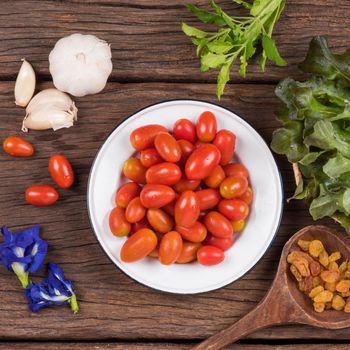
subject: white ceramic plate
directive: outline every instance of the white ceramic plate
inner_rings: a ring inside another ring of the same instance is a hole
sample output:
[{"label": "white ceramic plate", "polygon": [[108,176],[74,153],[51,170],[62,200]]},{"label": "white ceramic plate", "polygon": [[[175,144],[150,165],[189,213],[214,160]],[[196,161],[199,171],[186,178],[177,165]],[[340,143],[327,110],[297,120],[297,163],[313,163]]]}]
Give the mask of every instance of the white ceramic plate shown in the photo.
[{"label": "white ceramic plate", "polygon": [[[88,209],[92,227],[101,246],[113,263],[132,278],[143,284],[156,289],[173,293],[190,294],[210,291],[224,286],[240,278],[256,264],[271,244],[279,226],[282,209],[282,187],[279,172],[273,157],[267,145],[256,131],[242,119],[230,111],[219,106],[204,102],[192,100],[174,100],[153,105],[142,110],[129,117],[114,130],[103,144],[97,155],[91,170],[88,187]],[[241,237],[237,240],[232,248],[226,252],[225,260],[219,265],[208,267],[195,263],[183,265],[176,264],[169,266],[162,265],[155,259],[149,258],[133,263],[123,263],[119,257],[119,251],[126,238],[119,238],[112,235],[108,226],[108,214],[114,206],[115,192],[122,182],[121,175],[123,163],[134,151],[129,141],[129,136],[134,129],[143,125],[156,123],[164,125],[170,129],[177,120],[184,117],[195,121],[202,112],[207,110],[211,111],[216,115],[218,123],[218,129],[225,128],[234,132],[237,136],[236,153],[249,171],[251,184],[254,192],[254,198],[249,219]]]}]

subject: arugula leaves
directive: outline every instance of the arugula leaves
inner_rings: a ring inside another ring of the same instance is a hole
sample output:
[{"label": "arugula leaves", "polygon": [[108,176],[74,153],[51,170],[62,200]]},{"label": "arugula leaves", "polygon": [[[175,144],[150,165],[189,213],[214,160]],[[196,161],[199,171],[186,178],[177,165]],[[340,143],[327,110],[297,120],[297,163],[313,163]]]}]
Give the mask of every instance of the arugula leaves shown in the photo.
[{"label": "arugula leaves", "polygon": [[309,80],[300,82],[287,78],[280,82],[276,89],[276,94],[282,102],[276,117],[282,122],[283,128],[274,131],[271,146],[276,153],[286,155],[289,161],[298,167],[302,176],[297,186],[293,199],[305,199],[310,205],[309,211],[315,221],[326,216],[331,217],[341,224],[350,235],[350,50],[340,55],[332,55],[325,37],[317,37],[312,40],[305,60],[300,64],[300,68],[307,73],[313,74]]},{"label": "arugula leaves", "polygon": [[200,20],[204,23],[210,23],[216,25],[218,28],[216,32],[205,32],[183,22],[182,27],[183,32],[192,39],[193,44],[197,47],[196,53],[200,58],[201,65],[200,69],[203,73],[211,69],[219,69],[217,81],[217,96],[219,99],[223,95],[226,84],[230,79],[230,72],[233,64],[238,60],[240,61],[239,73],[242,77],[246,76],[247,69],[249,61],[254,55],[259,44],[262,48],[259,61],[260,69],[264,72],[267,59],[279,66],[284,66],[287,64],[280,55],[277,49],[275,42],[272,38],[272,34],[274,26],[278,20],[285,6],[286,0],[255,0],[251,3],[241,0],[233,0],[233,2],[243,6],[249,12],[250,16],[231,16],[226,13],[212,0],[209,2],[212,10],[208,11],[200,8],[192,4],[187,5],[188,10],[192,12]]}]

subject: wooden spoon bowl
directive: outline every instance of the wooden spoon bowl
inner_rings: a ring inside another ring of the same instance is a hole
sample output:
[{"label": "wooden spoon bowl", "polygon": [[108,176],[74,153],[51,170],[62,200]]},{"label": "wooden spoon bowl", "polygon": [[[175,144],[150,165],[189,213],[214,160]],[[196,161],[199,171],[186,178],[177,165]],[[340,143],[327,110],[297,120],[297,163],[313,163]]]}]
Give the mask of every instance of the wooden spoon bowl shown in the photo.
[{"label": "wooden spoon bowl", "polygon": [[287,261],[287,257],[290,252],[294,250],[300,250],[297,244],[298,239],[308,240],[319,239],[324,244],[325,248],[328,252],[340,251],[343,259],[350,259],[350,239],[343,234],[339,233],[324,226],[307,226],[293,235],[284,246],[275,278],[270,289],[266,295],[256,308],[228,328],[214,335],[191,349],[193,350],[217,350],[259,329],[272,325],[294,323],[305,324],[330,329],[338,329],[350,327],[350,315],[342,311],[330,310],[326,310],[322,313],[315,313],[311,299],[300,291],[294,277],[291,273]]}]

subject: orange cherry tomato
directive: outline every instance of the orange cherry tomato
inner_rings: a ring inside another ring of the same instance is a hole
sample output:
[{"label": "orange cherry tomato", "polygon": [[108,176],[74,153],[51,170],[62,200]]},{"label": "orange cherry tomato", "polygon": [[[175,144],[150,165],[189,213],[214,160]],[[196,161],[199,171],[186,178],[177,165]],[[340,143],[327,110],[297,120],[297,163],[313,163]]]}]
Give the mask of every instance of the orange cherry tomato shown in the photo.
[{"label": "orange cherry tomato", "polygon": [[231,164],[226,164],[223,168],[227,177],[236,176],[242,176],[248,178],[249,174],[248,171],[244,165],[240,163],[229,163]]},{"label": "orange cherry tomato", "polygon": [[219,164],[221,155],[217,147],[211,144],[206,144],[199,147],[192,152],[187,161],[185,167],[185,173],[188,179],[193,180],[200,180],[205,178],[211,174],[211,173],[216,167]]},{"label": "orange cherry tomato", "polygon": [[157,184],[146,184],[143,188],[140,194],[141,204],[146,208],[160,208],[166,205],[174,200],[175,194],[174,190],[170,187],[165,185]]},{"label": "orange cherry tomato", "polygon": [[231,176],[223,180],[220,186],[220,192],[221,196],[227,199],[231,199],[235,197],[239,197],[245,193],[248,187],[248,181],[246,177],[238,176]]},{"label": "orange cherry tomato", "polygon": [[220,263],[224,260],[225,256],[223,250],[217,247],[209,245],[204,245],[206,246],[202,246],[198,249],[197,256],[198,262],[203,265],[210,266],[215,265]]},{"label": "orange cherry tomato", "polygon": [[149,257],[158,259],[159,257],[159,243],[150,254],[148,254]]},{"label": "orange cherry tomato", "polygon": [[214,246],[221,249],[221,250],[225,251],[232,247],[234,241],[233,237],[235,236],[225,238],[221,238],[209,234],[206,238],[203,243],[203,245],[209,245]]},{"label": "orange cherry tomato", "polygon": [[19,137],[13,136],[8,136],[3,142],[3,148],[5,152],[12,156],[17,157],[29,157],[33,155],[34,151],[33,147],[30,143]]},{"label": "orange cherry tomato", "polygon": [[142,259],[148,255],[156,248],[158,240],[156,234],[150,229],[145,228],[136,232],[126,240],[121,249],[120,253],[120,257],[123,262],[133,262]]},{"label": "orange cherry tomato", "polygon": [[245,225],[245,220],[240,220],[236,221],[231,221],[231,224],[233,228],[234,232],[235,233],[239,233],[244,229]]},{"label": "orange cherry tomato", "polygon": [[182,175],[181,170],[179,166],[173,163],[167,162],[162,162],[164,163],[157,164],[149,168],[146,173],[146,179],[147,183],[152,184],[174,185],[180,180]]},{"label": "orange cherry tomato", "polygon": [[147,214],[147,218],[149,223],[153,228],[156,232],[165,233],[169,232],[173,228],[174,222],[172,218],[164,211],[162,209],[158,209],[152,208],[154,209],[148,209]]},{"label": "orange cherry tomato", "polygon": [[177,225],[185,227],[192,227],[199,217],[200,211],[199,204],[196,195],[193,191],[186,191],[181,194],[176,203],[175,208],[175,221]]},{"label": "orange cherry tomato", "polygon": [[205,189],[203,190],[197,191],[195,192],[199,203],[200,211],[204,211],[208,209],[210,209],[214,207],[218,204],[221,199],[220,192],[214,189]]},{"label": "orange cherry tomato", "polygon": [[193,226],[189,228],[177,225],[175,226],[175,230],[180,233],[185,240],[196,243],[201,242],[205,239],[207,234],[207,230],[205,226],[201,223],[199,221],[195,222]]},{"label": "orange cherry tomato", "polygon": [[234,152],[235,148],[236,136],[231,132],[227,130],[223,129],[224,130],[221,130],[216,134],[215,139],[213,143],[220,151],[221,155],[221,159],[220,164],[223,165],[228,164],[232,159]]},{"label": "orange cherry tomato", "polygon": [[130,137],[130,141],[132,145],[136,150],[141,151],[147,148],[153,147],[155,137],[161,132],[167,132],[167,129],[163,126],[155,124],[150,124],[152,125],[148,125],[140,127],[136,129],[131,133]]},{"label": "orange cherry tomato", "polygon": [[204,179],[205,184],[209,187],[211,188],[215,188],[219,187],[221,183],[225,178],[225,173],[223,169],[219,164],[212,172],[209,176]]},{"label": "orange cherry tomato", "polygon": [[130,157],[132,158],[130,158],[124,162],[123,169],[123,174],[129,179],[137,183],[146,183],[146,170],[147,170],[142,164],[140,160],[141,159]]},{"label": "orange cherry tomato", "polygon": [[183,178],[179,180],[173,187],[176,192],[181,193],[187,191],[193,191],[199,187],[200,183],[200,181],[198,180],[189,180],[185,178]]},{"label": "orange cherry tomato", "polygon": [[180,255],[182,250],[183,242],[181,235],[177,232],[175,231],[171,231],[167,233],[166,233],[162,239],[159,246],[159,260],[162,264],[167,265],[168,265],[172,264],[176,262]]},{"label": "orange cherry tomato", "polygon": [[142,150],[140,154],[140,159],[141,163],[144,167],[148,168],[152,166],[163,162],[163,160],[155,148],[147,148],[149,149]]},{"label": "orange cherry tomato", "polygon": [[215,138],[217,126],[216,118],[212,112],[206,111],[200,115],[200,116],[197,121],[196,128],[197,136],[200,141],[205,142],[211,142]]},{"label": "orange cherry tomato", "polygon": [[183,264],[191,262],[197,259],[197,252],[199,248],[201,245],[201,243],[196,243],[185,241],[183,241],[183,244],[182,249],[180,255],[176,261],[176,263]]},{"label": "orange cherry tomato", "polygon": [[114,235],[120,237],[128,235],[131,229],[131,227],[130,223],[126,220],[125,215],[125,210],[122,208],[115,207],[117,208],[112,209],[109,216],[109,225],[110,229],[113,234]]},{"label": "orange cherry tomato", "polygon": [[68,160],[64,156],[57,154],[50,156],[49,163],[49,171],[54,182],[60,187],[66,189],[72,186],[74,182],[74,174],[71,165]]},{"label": "orange cherry tomato", "polygon": [[237,198],[243,200],[245,202],[249,205],[250,205],[253,199],[253,192],[251,188],[249,186],[246,191],[240,196]]},{"label": "orange cherry tomato", "polygon": [[27,188],[25,194],[25,198],[27,203],[35,206],[48,206],[53,204],[58,200],[59,196],[58,192],[52,187],[47,185],[34,185]]},{"label": "orange cherry tomato", "polygon": [[145,216],[146,212],[146,210],[141,203],[140,197],[136,197],[130,201],[126,209],[125,214],[126,220],[130,223],[135,223],[141,220]]},{"label": "orange cherry tomato", "polygon": [[174,124],[173,129],[173,134],[174,136],[177,140],[182,139],[186,140],[193,144],[195,142],[197,138],[195,125],[189,120],[187,119],[180,119]]},{"label": "orange cherry tomato", "polygon": [[180,147],[181,151],[181,158],[179,162],[177,163],[182,167],[184,167],[188,158],[195,148],[195,147],[193,144],[186,140],[181,139],[177,141],[177,142]]},{"label": "orange cherry tomato", "polygon": [[248,216],[249,212],[249,208],[247,203],[241,200],[237,199],[226,199],[228,200],[223,200],[220,202],[218,207],[219,211],[229,219],[234,221],[243,220]]},{"label": "orange cherry tomato", "polygon": [[178,162],[181,158],[181,149],[176,140],[173,136],[167,133],[163,132],[157,135],[154,140],[154,144],[157,151],[160,155],[165,161],[174,163]]},{"label": "orange cherry tomato", "polygon": [[232,226],[230,222],[225,216],[220,213],[215,211],[212,211],[205,215],[203,222],[209,232],[213,235],[220,238],[227,238],[232,236],[233,234],[233,230]]},{"label": "orange cherry tomato", "polygon": [[130,201],[136,197],[138,197],[141,191],[141,186],[134,182],[130,182],[121,186],[118,190],[116,194],[115,202],[117,206],[122,208],[126,208]]}]

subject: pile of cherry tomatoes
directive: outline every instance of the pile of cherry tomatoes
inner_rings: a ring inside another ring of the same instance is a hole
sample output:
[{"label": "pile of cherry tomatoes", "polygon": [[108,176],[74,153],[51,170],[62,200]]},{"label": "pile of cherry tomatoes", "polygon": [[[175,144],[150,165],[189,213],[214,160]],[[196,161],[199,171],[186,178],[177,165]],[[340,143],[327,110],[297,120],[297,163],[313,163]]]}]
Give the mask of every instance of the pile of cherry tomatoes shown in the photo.
[{"label": "pile of cherry tomatoes", "polygon": [[161,263],[167,265],[175,263],[188,263],[196,260],[203,265],[216,265],[224,260],[224,251],[230,248],[243,229],[253,195],[248,179],[249,175],[243,164],[233,161],[236,137],[231,131],[223,129],[217,132],[217,122],[213,113],[207,111],[202,113],[195,124],[186,119],[180,119],[174,124],[172,133],[163,126],[154,124],[141,127],[133,131],[130,136],[131,145],[139,152],[139,157],[134,156],[125,161],[122,174],[131,181],[121,186],[116,193],[116,206],[109,215],[109,224],[111,232],[118,237],[129,236],[122,247],[120,253],[121,260],[125,262],[133,262],[148,256],[158,258]]}]

